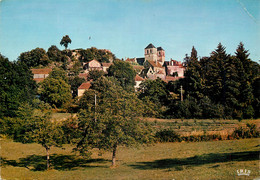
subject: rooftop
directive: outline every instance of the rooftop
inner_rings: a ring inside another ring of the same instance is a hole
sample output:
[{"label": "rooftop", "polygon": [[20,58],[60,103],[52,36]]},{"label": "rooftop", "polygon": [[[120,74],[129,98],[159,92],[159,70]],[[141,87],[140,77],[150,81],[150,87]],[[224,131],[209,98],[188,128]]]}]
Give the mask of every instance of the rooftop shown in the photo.
[{"label": "rooftop", "polygon": [[87,83],[82,83],[79,87],[78,89],[89,89],[91,85],[91,83],[89,82],[85,82]]},{"label": "rooftop", "polygon": [[157,48],[151,43],[144,49],[153,48]]},{"label": "rooftop", "polygon": [[31,69],[32,73],[35,74],[48,74],[53,70],[49,68],[45,68],[43,69]]}]

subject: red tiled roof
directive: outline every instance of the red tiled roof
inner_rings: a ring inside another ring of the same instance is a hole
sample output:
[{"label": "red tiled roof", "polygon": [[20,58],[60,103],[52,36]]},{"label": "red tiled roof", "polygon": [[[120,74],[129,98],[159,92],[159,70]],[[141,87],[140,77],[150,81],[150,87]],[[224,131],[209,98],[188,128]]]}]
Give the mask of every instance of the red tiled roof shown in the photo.
[{"label": "red tiled roof", "polygon": [[144,79],[138,75],[135,76],[135,81],[144,81]]},{"label": "red tiled roof", "polygon": [[82,83],[79,87],[78,89],[89,89],[91,85],[91,83],[89,82],[85,82],[87,83]]},{"label": "red tiled roof", "polygon": [[129,59],[131,58],[128,58],[124,61],[129,62],[135,62],[135,59],[133,58]]},{"label": "red tiled roof", "polygon": [[166,80],[166,82],[173,81],[180,79],[182,77],[176,77],[170,76],[166,76],[165,82]]},{"label": "red tiled roof", "polygon": [[150,60],[147,61],[154,67],[156,67],[163,68],[161,64],[159,62],[155,62]]},{"label": "red tiled roof", "polygon": [[102,66],[106,67],[110,67],[113,63],[102,63]]},{"label": "red tiled roof", "polygon": [[46,69],[31,69],[32,73],[35,74],[48,74],[53,70],[49,68],[44,68]]},{"label": "red tiled roof", "polygon": [[137,65],[133,65],[133,68],[136,69],[140,69],[140,70],[144,69],[144,66]]}]

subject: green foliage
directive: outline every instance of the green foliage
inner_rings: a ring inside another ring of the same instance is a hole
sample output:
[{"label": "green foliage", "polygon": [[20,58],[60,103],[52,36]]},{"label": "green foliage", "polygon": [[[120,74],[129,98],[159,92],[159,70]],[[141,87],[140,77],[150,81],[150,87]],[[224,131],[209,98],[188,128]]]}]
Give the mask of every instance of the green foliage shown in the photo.
[{"label": "green foliage", "polygon": [[92,80],[95,81],[101,77],[104,76],[105,72],[104,74],[104,71],[94,70],[90,70],[92,71],[89,71],[87,79],[88,79],[88,81]]},{"label": "green foliage", "polygon": [[108,76],[112,76],[116,78],[120,83],[120,85],[126,90],[134,91],[135,79],[136,73],[132,66],[128,63],[120,60],[117,60],[113,62],[115,63],[111,65],[108,70]]},{"label": "green foliage", "polygon": [[18,109],[19,105],[24,103],[26,102],[30,102],[34,97],[36,93],[36,89],[37,85],[36,84],[34,80],[33,82],[33,76],[30,70],[26,65],[20,62],[11,62],[6,58],[0,54],[0,117],[5,116],[12,116],[10,117],[16,116],[16,112]]},{"label": "green foliage", "polygon": [[61,108],[60,107],[64,106],[64,104],[69,102],[70,101],[72,97],[71,92],[70,85],[68,85],[65,81],[60,78],[59,79],[55,79],[50,77],[48,77],[41,83],[40,88],[40,99],[46,102],[55,107]]},{"label": "green foliage", "polygon": [[161,142],[180,142],[181,140],[181,138],[179,134],[175,132],[171,129],[162,129],[164,130],[160,130],[156,132],[155,137],[156,141]]},{"label": "green foliage", "polygon": [[60,42],[60,45],[65,47],[66,51],[67,50],[68,44],[72,42],[69,36],[67,35],[63,36],[63,37]]},{"label": "green foliage", "polygon": [[48,77],[50,78],[59,79],[60,79],[66,82],[67,84],[68,82],[68,77],[66,71],[62,70],[64,69],[54,68],[50,73]]},{"label": "green foliage", "polygon": [[91,110],[95,111],[94,110],[94,108],[93,110],[95,103],[95,94],[96,96],[97,101],[101,100],[100,99],[100,95],[97,91],[90,89],[88,90],[86,90],[81,98],[79,99],[78,104],[80,109]]},{"label": "green foliage", "polygon": [[22,53],[20,55],[17,60],[25,64],[29,67],[36,67],[41,65],[42,66],[47,66],[50,62],[50,60],[45,50],[41,48],[37,48],[30,51]]},{"label": "green foliage", "polygon": [[198,60],[197,53],[196,49],[194,47],[192,48],[191,57],[186,57],[190,59],[188,61],[186,64],[187,67],[186,68],[184,76],[185,76],[184,83],[184,87],[186,96],[191,96],[198,100],[200,100],[203,96],[202,92],[203,92],[204,83],[203,83],[204,81],[201,74],[201,66]]},{"label": "green foliage", "polygon": [[[233,56],[226,54],[225,48],[220,42],[216,50],[212,52],[210,57],[204,57],[198,60],[197,56],[197,52],[193,46],[191,57],[187,56],[185,57],[186,63],[185,79],[178,81],[183,85],[185,93],[184,94],[184,99],[191,97],[196,99],[201,109],[202,113],[202,118],[235,118],[240,119],[258,117],[259,115],[259,99],[254,87],[258,83],[254,83],[259,75],[260,69],[258,63],[254,62],[250,60],[248,51],[244,49],[244,45],[240,43],[235,53],[237,56]],[[197,117],[193,115],[189,116],[189,113],[185,112],[189,105],[181,104],[181,109],[183,109],[184,117]],[[173,92],[179,94],[178,90],[179,86],[173,84],[168,86]],[[174,110],[176,103],[173,101],[170,105],[169,109]]]},{"label": "green foliage", "polygon": [[148,97],[150,101],[157,105],[159,107],[164,106],[162,105],[167,105],[168,102],[169,92],[167,88],[166,83],[159,78],[155,79],[157,80],[146,80],[141,83],[139,89],[141,92],[139,96],[140,99],[145,99],[143,98]]},{"label": "green foliage", "polygon": [[100,62],[104,62],[106,63],[113,62],[115,59],[115,55],[109,51],[107,50],[98,49],[94,47],[91,47],[91,48],[84,50],[83,49],[79,51],[79,52],[81,56],[80,58],[82,62],[88,62],[94,59],[95,59]]},{"label": "green foliage", "polygon": [[54,62],[62,62],[63,60],[62,61],[63,56],[61,51],[54,45],[53,45],[48,49],[47,54],[50,60]]},{"label": "green foliage", "polygon": [[87,100],[87,110],[82,111],[79,115],[78,129],[81,131],[81,137],[82,137],[78,143],[77,149],[82,153],[87,155],[90,153],[90,149],[96,147],[100,149],[109,150],[113,151],[112,161],[112,165],[115,165],[115,159],[117,147],[121,145],[126,146],[131,146],[144,143],[148,143],[152,141],[152,137],[148,126],[137,119],[142,113],[142,104],[141,102],[134,93],[130,93],[125,91],[119,86],[110,81],[106,78],[101,78],[95,83],[101,84],[105,84],[104,88],[99,89],[98,104],[97,106],[93,108],[93,103],[94,91],[87,91],[84,95]]}]

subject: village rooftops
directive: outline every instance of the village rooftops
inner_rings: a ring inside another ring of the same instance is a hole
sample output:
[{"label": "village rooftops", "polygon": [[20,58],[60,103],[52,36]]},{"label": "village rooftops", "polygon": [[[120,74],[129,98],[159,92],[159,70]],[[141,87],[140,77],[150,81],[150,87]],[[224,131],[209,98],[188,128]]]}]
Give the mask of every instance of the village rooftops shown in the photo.
[{"label": "village rooftops", "polygon": [[87,83],[83,83],[77,88],[80,89],[89,89],[91,85],[91,83],[89,82],[85,82]]},{"label": "village rooftops", "polygon": [[135,76],[135,81],[144,81],[144,79],[138,75]]},{"label": "village rooftops", "polygon": [[146,61],[152,65],[150,66],[156,67],[163,68],[161,64],[159,62],[155,62],[151,60]]},{"label": "village rooftops", "polygon": [[101,63],[103,67],[109,67],[114,63]]},{"label": "village rooftops", "polygon": [[49,68],[45,68],[43,69],[31,69],[32,73],[35,74],[48,74],[53,70]]},{"label": "village rooftops", "polygon": [[151,43],[144,49],[155,48],[157,48]]}]

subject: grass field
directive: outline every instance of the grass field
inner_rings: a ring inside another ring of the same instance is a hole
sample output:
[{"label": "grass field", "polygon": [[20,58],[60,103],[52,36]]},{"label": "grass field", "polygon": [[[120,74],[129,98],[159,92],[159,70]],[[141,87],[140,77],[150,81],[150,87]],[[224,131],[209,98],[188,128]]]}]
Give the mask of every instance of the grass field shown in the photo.
[{"label": "grass field", "polygon": [[[253,179],[259,176],[259,149],[260,139],[250,139],[222,141],[201,142],[185,143],[187,142],[177,143],[161,143],[146,147],[141,147],[137,149],[121,147],[119,148],[117,161],[118,167],[114,168],[110,168],[111,160],[111,153],[107,152],[100,157],[95,150],[91,159],[87,160],[79,157],[71,153],[72,147],[66,144],[63,149],[59,148],[51,148],[51,165],[52,169],[47,171],[43,170],[45,166],[45,150],[39,144],[26,144],[16,143],[6,139],[1,139],[1,175],[2,179],[66,179],[159,179],[228,179]],[[246,169],[251,171],[250,176],[237,176],[237,169]]]}]

